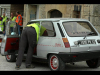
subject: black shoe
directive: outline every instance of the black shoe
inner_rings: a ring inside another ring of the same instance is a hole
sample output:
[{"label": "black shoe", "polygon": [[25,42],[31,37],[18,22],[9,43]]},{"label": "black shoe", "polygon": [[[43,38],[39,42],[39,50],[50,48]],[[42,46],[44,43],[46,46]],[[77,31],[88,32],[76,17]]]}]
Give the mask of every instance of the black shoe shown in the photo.
[{"label": "black shoe", "polygon": [[16,66],[15,69],[19,70],[20,68],[20,66]]},{"label": "black shoe", "polygon": [[35,66],[33,65],[30,65],[26,66],[26,68],[35,68]]}]

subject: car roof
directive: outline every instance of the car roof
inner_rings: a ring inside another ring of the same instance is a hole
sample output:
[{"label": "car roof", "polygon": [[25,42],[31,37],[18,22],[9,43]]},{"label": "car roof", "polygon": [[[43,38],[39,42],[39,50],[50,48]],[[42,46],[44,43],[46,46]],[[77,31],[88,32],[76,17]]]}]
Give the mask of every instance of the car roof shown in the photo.
[{"label": "car roof", "polygon": [[65,20],[68,21],[66,20],[77,21],[88,21],[88,20],[80,18],[47,18],[43,19],[35,19],[30,21],[56,21]]}]

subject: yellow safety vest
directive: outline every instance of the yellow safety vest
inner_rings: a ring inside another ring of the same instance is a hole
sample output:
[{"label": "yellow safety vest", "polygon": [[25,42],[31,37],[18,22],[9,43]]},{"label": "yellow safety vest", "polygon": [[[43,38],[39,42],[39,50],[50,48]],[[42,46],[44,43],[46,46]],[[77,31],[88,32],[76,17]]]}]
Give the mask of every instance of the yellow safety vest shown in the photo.
[{"label": "yellow safety vest", "polygon": [[2,15],[3,21],[4,22],[6,23],[7,21],[7,17],[5,16],[4,18]]},{"label": "yellow safety vest", "polygon": [[39,27],[40,25],[37,23],[33,23],[35,24],[30,24],[26,26],[29,27],[34,27],[36,31],[37,35],[37,41],[38,43],[39,35],[39,29],[40,31],[40,35],[42,35],[46,29],[46,27],[45,29],[42,25],[41,27],[41,31]]},{"label": "yellow safety vest", "polygon": [[3,26],[3,21],[0,21],[0,27],[3,32],[4,24]]},{"label": "yellow safety vest", "polygon": [[[12,23],[11,22],[10,27],[15,27],[13,26],[17,23]],[[15,21],[16,17],[14,16],[12,19],[12,21]],[[11,17],[10,18],[11,20]]]},{"label": "yellow safety vest", "polygon": [[40,35],[41,37],[46,29],[45,27],[41,26],[40,33]]},{"label": "yellow safety vest", "polygon": [[[41,37],[46,29],[45,27],[41,26],[40,33],[40,35]],[[41,25],[38,23],[34,23],[37,24],[39,26]]]}]

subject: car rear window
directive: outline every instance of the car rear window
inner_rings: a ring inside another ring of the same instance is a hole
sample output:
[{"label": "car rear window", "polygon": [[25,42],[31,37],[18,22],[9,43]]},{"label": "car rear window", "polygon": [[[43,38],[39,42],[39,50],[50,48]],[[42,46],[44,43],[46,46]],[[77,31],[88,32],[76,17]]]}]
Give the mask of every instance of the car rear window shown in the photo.
[{"label": "car rear window", "polygon": [[[78,22],[74,21],[76,22],[64,22],[62,23],[66,31],[69,36],[85,36],[89,33],[92,32],[96,33],[93,35],[97,35],[96,31],[94,29],[90,24],[91,23],[85,22]],[[92,34],[91,36],[93,36]],[[90,35],[89,34],[89,36],[90,36]]]}]

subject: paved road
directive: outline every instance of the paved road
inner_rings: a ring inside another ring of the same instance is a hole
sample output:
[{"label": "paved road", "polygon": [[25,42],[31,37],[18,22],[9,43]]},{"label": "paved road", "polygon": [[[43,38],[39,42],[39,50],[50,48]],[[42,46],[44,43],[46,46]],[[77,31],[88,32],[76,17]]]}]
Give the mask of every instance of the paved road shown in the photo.
[{"label": "paved road", "polygon": [[[35,68],[31,69],[26,69],[25,66],[25,61],[22,62],[22,66],[21,64],[20,70],[16,70],[15,67],[15,62],[7,62],[5,58],[5,56],[2,56],[0,53],[0,71],[50,71],[50,70],[47,63],[43,63],[35,62],[31,63],[35,65]],[[76,62],[75,65],[67,64],[66,65],[65,71],[100,71],[100,67],[95,69],[92,69],[90,68],[86,65],[85,61],[81,61],[83,62]]]}]

